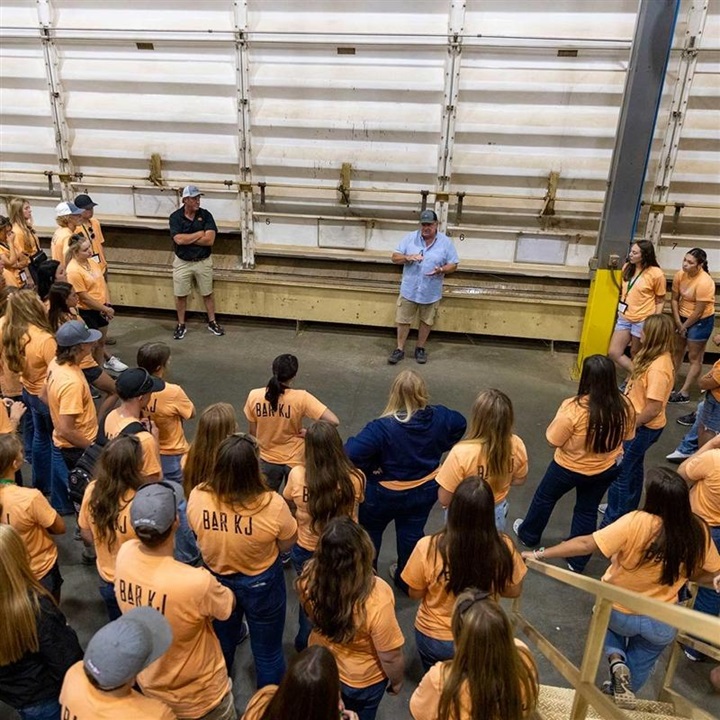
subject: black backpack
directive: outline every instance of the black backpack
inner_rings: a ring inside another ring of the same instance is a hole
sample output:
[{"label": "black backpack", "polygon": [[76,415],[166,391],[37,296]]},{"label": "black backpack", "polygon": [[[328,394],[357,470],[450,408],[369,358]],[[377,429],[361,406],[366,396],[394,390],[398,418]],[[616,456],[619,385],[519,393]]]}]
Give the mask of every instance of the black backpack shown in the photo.
[{"label": "black backpack", "polygon": [[[79,512],[87,486],[92,481],[97,462],[107,440],[102,430],[95,443],[87,448],[85,450],[68,476],[68,495],[75,508],[76,512]],[[135,421],[127,425],[119,434],[128,436],[147,431],[141,422]]]}]

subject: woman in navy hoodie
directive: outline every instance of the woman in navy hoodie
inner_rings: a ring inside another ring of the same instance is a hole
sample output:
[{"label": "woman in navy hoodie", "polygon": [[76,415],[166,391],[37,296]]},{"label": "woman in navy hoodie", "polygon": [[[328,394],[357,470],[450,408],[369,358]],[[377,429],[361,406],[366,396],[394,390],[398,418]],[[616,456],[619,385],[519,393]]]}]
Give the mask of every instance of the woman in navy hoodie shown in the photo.
[{"label": "woman in navy hoodie", "polygon": [[423,537],[425,524],[437,497],[438,486],[435,479],[442,455],[461,439],[466,429],[466,420],[460,413],[440,405],[428,405],[429,395],[424,379],[414,371],[404,370],[394,380],[387,405],[380,418],[372,421],[346,443],[346,452],[353,463],[366,474],[367,482],[365,498],[359,509],[359,522],[369,533],[375,548],[375,566],[379,554],[384,530],[391,521],[395,521],[398,561],[389,568],[396,585],[407,593],[407,587],[400,575],[418,540]]}]

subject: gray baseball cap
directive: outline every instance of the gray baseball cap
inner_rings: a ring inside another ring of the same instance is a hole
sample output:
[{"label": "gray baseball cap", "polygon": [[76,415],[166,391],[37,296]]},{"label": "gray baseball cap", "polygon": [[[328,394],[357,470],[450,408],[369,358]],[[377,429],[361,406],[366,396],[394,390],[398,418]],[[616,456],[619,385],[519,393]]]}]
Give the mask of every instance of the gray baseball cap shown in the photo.
[{"label": "gray baseball cap", "polygon": [[182,192],[182,198],[191,198],[203,195],[200,191],[198,187],[193,185],[189,185],[184,188]]},{"label": "gray baseball cap", "polygon": [[72,347],[80,344],[97,342],[102,337],[102,333],[97,330],[88,328],[85,323],[79,320],[73,320],[65,323],[59,327],[56,336],[56,342],[59,347]]},{"label": "gray baseball cap", "polygon": [[138,607],[129,611],[116,620],[104,626],[91,638],[84,655],[84,669],[97,683],[100,688],[107,690],[118,688],[132,681],[144,669],[164,654],[172,643],[173,637],[171,626],[168,621],[160,612],[150,607]]},{"label": "gray baseball cap", "polygon": [[433,223],[438,221],[437,215],[434,211],[429,209],[426,209],[421,212],[420,217],[420,223]]},{"label": "gray baseball cap", "polygon": [[82,209],[78,207],[72,202],[60,202],[56,207],[56,217],[61,217],[73,215],[82,215]]},{"label": "gray baseball cap", "polygon": [[180,484],[163,481],[147,483],[139,488],[131,503],[130,513],[131,523],[134,529],[153,529],[162,534],[168,530],[176,519],[179,501],[182,494],[182,488]]}]

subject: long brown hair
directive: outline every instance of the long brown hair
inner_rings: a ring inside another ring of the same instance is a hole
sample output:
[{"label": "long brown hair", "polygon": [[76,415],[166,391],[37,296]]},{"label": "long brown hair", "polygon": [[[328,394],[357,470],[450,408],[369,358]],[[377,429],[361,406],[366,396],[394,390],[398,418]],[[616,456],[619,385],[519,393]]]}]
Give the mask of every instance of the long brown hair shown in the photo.
[{"label": "long brown hair", "polygon": [[442,560],[442,569],[437,580],[445,583],[447,592],[457,596],[467,588],[471,586],[500,596],[512,582],[513,570],[513,555],[507,544],[497,530],[495,523],[495,504],[493,492],[487,482],[476,475],[463,480],[457,488],[448,509],[446,526],[432,537],[428,550],[428,554],[439,554]]},{"label": "long brown hair", "polygon": [[137,490],[144,482],[141,472],[143,454],[141,444],[136,436],[121,436],[109,441],[99,456],[97,480],[93,489],[89,507],[95,526],[96,541],[106,545],[111,552],[117,540],[117,521],[120,513],[129,502],[122,503],[128,490]]},{"label": "long brown hair", "polygon": [[333,655],[327,648],[314,644],[293,657],[274,696],[259,720],[338,720],[338,705],[340,694],[340,683],[337,664]]},{"label": "long brown hair", "polygon": [[308,509],[311,519],[311,531],[319,534],[331,518],[342,515],[352,516],[356,500],[352,479],[353,475],[360,477],[360,473],[346,455],[340,436],[335,426],[325,421],[315,421],[307,430],[305,437],[305,481],[308,491]]},{"label": "long brown hair", "polygon": [[412,370],[404,370],[397,375],[392,384],[387,404],[380,417],[392,417],[401,422],[408,422],[416,412],[426,407],[429,402],[429,393],[424,379],[416,372]]},{"label": "long brown hair", "polygon": [[[642,239],[632,243],[637,245],[641,253],[641,261],[640,266],[642,271],[649,267],[660,267],[656,257],[654,245],[648,240]],[[622,273],[622,277],[625,282],[631,280],[635,272],[635,268],[634,264],[627,262],[624,267]]]},{"label": "long brown hair", "polygon": [[51,597],[35,578],[30,568],[29,556],[23,540],[14,528],[6,524],[0,524],[0,639],[0,667],[8,665],[21,659],[25,654],[39,651],[37,621],[40,610],[39,597],[44,596]]},{"label": "long brown hair", "polygon": [[29,205],[28,201],[22,198],[12,198],[8,203],[8,213],[11,224],[19,226],[23,233],[23,250],[26,254],[33,255],[39,247],[36,234],[31,224],[25,219],[23,210],[25,203]]},{"label": "long brown hair", "polygon": [[23,373],[26,363],[25,349],[29,341],[28,328],[32,325],[52,335],[53,331],[51,327],[44,307],[37,294],[34,290],[25,289],[14,292],[8,299],[2,338],[3,352],[8,368],[14,373]]},{"label": "long brown hair", "polygon": [[189,449],[183,473],[183,489],[187,498],[192,489],[202,482],[209,479],[214,467],[218,447],[223,440],[239,429],[235,412],[232,404],[221,402],[210,405],[200,414],[194,439]]},{"label": "long brown hair", "polygon": [[665,354],[670,354],[671,358],[675,343],[675,336],[673,320],[667,315],[663,314],[653,314],[644,321],[642,344],[633,361],[633,368],[630,380],[635,380],[643,376],[655,360]]},{"label": "long brown hair", "polygon": [[218,448],[215,465],[210,476],[205,482],[198,486],[200,490],[213,493],[221,503],[240,509],[261,509],[271,501],[273,493],[265,483],[260,467],[258,443],[253,436],[238,432],[225,439]]},{"label": "long brown hair", "polygon": [[532,657],[527,650],[516,648],[510,623],[502,608],[486,593],[471,589],[458,596],[452,620],[452,630],[455,643],[455,654],[453,659],[443,664],[443,687],[438,706],[438,720],[455,720],[461,717],[461,700],[466,687],[470,698],[470,720],[523,720],[531,715],[536,707],[539,690],[538,680]]},{"label": "long brown hair", "polygon": [[468,433],[463,443],[472,442],[482,444],[486,459],[487,477],[500,478],[508,475],[512,470],[512,439],[514,420],[514,415],[512,403],[509,397],[501,391],[496,389],[486,389],[479,394],[473,404],[471,411],[471,420]]},{"label": "long brown hair", "polygon": [[316,627],[325,636],[335,643],[348,643],[365,621],[365,602],[371,593],[375,582],[373,567],[374,549],[367,532],[350,518],[344,516],[334,518],[328,523],[319,540],[314,556],[307,562],[297,583],[300,593],[305,597]]}]

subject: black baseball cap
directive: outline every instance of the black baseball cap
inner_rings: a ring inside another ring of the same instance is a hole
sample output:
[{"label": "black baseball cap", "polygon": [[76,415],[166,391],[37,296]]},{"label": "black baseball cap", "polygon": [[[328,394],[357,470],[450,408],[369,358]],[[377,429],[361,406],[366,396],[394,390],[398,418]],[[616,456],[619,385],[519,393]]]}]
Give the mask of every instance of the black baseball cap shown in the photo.
[{"label": "black baseball cap", "polygon": [[117,393],[122,400],[127,400],[141,396],[151,392],[157,392],[164,389],[165,383],[163,380],[152,375],[148,371],[143,368],[136,367],[127,369],[120,374],[116,381],[116,389]]}]

